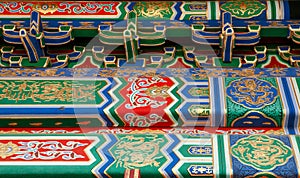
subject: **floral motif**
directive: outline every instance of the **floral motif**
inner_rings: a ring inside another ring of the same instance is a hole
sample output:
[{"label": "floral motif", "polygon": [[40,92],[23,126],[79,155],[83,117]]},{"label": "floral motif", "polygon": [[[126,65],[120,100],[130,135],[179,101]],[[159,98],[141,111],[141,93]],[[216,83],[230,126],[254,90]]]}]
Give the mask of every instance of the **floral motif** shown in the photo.
[{"label": "floral motif", "polygon": [[224,3],[221,7],[222,10],[229,12],[235,17],[237,18],[246,19],[252,18],[258,16],[266,9],[266,5],[258,1],[248,0],[234,0],[236,1],[231,1]]},{"label": "floral motif", "polygon": [[241,162],[248,165],[260,170],[271,170],[278,166],[285,165],[292,156],[292,150],[281,141],[281,140],[264,135],[252,135],[245,138],[239,140],[231,147],[232,155],[236,158]]}]

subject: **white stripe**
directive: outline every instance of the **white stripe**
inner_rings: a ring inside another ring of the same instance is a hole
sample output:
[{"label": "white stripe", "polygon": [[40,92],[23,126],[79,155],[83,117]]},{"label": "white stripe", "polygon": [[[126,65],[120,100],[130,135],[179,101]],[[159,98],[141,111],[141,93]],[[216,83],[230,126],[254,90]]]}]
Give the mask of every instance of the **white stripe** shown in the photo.
[{"label": "white stripe", "polygon": [[[103,148],[107,146],[111,141],[110,137],[106,134],[105,135],[104,133],[103,138],[104,136],[106,141],[96,150],[98,155],[100,156],[101,160],[101,162],[96,165],[92,170],[92,173],[98,178],[102,178],[102,176],[99,172],[99,169],[103,167],[108,161],[107,156],[111,156],[110,155],[106,155],[108,154],[103,152]],[[106,171],[108,168],[105,169],[105,170]]]},{"label": "white stripe", "polygon": [[161,166],[158,170],[161,174],[168,178],[171,177],[165,172],[165,168],[173,161],[173,159],[169,154],[167,151],[167,150],[170,146],[170,145],[174,143],[173,139],[171,137],[170,138],[168,134],[165,134],[165,136],[168,141],[166,145],[161,148],[161,151],[164,156],[166,156],[167,161]]},{"label": "white stripe", "polygon": [[219,1],[214,1],[216,9],[215,8],[216,16],[216,20],[220,20],[220,15],[221,17],[220,12],[220,8]]},{"label": "white stripe", "polygon": [[224,124],[225,118],[225,109],[226,111],[225,106],[225,94],[223,89],[224,87],[223,79],[225,78],[220,78],[222,77],[218,78],[219,83],[220,93],[219,92],[220,96],[220,104],[221,108],[219,109],[221,109],[221,113],[223,113],[222,117],[221,117],[220,121],[223,121],[221,126],[225,127],[225,122]]},{"label": "white stripe", "polygon": [[207,19],[210,20],[211,20],[211,5],[212,1],[207,1]]},{"label": "white stripe", "polygon": [[173,14],[170,19],[171,20],[175,20],[175,16],[176,17],[178,12],[176,11],[175,6],[176,6],[178,2],[177,2],[173,3],[173,4],[171,8],[172,10],[172,14]]},{"label": "white stripe", "polygon": [[291,135],[289,136],[291,141],[292,147],[294,151],[295,156],[294,156],[296,164],[297,164],[297,170],[300,170],[300,159],[299,148],[297,142],[295,138],[297,136],[293,135]]},{"label": "white stripe", "polygon": [[170,111],[170,110],[178,101],[177,97],[173,95],[172,90],[177,87],[178,87],[178,83],[179,84],[174,78],[174,81],[171,77],[172,82],[174,83],[168,91],[167,89],[167,92],[171,97],[173,101],[174,102],[171,102],[167,107],[166,106],[164,110],[165,114],[167,114],[174,124],[173,123],[172,127],[178,126],[178,122],[177,120]]},{"label": "white stripe", "polygon": [[214,101],[214,97],[215,95],[214,91],[214,87],[217,87],[214,84],[213,79],[211,76],[209,79],[209,83],[210,87],[208,88],[211,90],[209,90],[211,102],[210,100],[210,108],[212,112],[210,113],[211,115],[211,126],[215,126],[216,124],[216,118],[215,114],[216,109]]},{"label": "white stripe", "polygon": [[220,177],[219,172],[219,166],[220,168],[218,157],[219,156],[218,153],[219,149],[218,148],[218,144],[217,140],[218,142],[217,138],[218,138],[216,134],[215,134],[212,136],[213,140],[213,173],[216,177],[216,178]]},{"label": "white stripe", "polygon": [[296,102],[297,95],[296,97],[296,92],[294,92],[293,87],[292,78],[288,77],[290,78],[287,78],[287,82],[289,87],[289,90],[291,94],[291,98],[294,98],[292,99],[295,110],[294,113],[295,111],[295,119],[296,123],[295,121],[294,126],[296,133],[297,134],[299,134],[298,130],[299,120],[300,119],[299,116],[299,106],[297,102],[298,101],[300,100],[297,100]]},{"label": "white stripe", "polygon": [[269,0],[265,2],[267,2],[267,18],[268,20],[272,19],[271,8],[271,4]]},{"label": "white stripe", "polygon": [[209,83],[208,80],[206,81],[197,82],[197,81],[192,82],[188,81],[181,77],[182,78],[178,78],[185,84],[180,88],[178,89],[177,93],[179,93],[184,102],[181,103],[176,109],[176,111],[180,117],[181,121],[182,119],[183,125],[181,126],[197,126],[201,125],[202,126],[210,121],[209,119],[204,121],[197,121],[197,119],[192,119],[186,118],[184,114],[182,113],[187,112],[182,108],[188,103],[195,103],[201,105],[209,105],[210,103],[210,97],[208,96],[204,98],[191,98],[187,97],[183,94],[183,90],[185,90],[187,86],[191,85],[196,87],[198,85],[203,85],[203,87],[207,88],[209,87]]},{"label": "white stripe", "polygon": [[281,14],[280,9],[280,5],[278,1],[279,0],[276,0],[275,3],[276,15],[276,19],[281,19],[281,17],[280,12]]},{"label": "white stripe", "polygon": [[[194,137],[196,138],[188,137],[190,138],[183,137],[181,134],[179,135],[180,134],[176,135],[181,142],[181,144],[185,144],[183,143],[189,144],[193,144],[200,145],[202,143],[204,145],[211,145],[211,141],[211,137]],[[208,144],[209,142],[210,144]]]},{"label": "white stripe", "polygon": [[[286,93],[285,93],[283,88],[284,88],[283,84],[282,83],[281,78],[277,78],[278,82],[281,95],[282,101],[284,106],[285,114],[284,119],[285,123],[284,121],[284,126],[283,128],[287,130],[287,133],[289,133],[288,127],[289,123],[289,115],[291,112],[289,107],[288,104],[286,97]],[[285,78],[287,79],[287,83],[292,96],[292,92],[294,92],[290,90],[291,84],[290,86],[289,78]],[[295,124],[294,122],[294,126],[296,133],[298,132],[297,125],[297,120]],[[297,108],[297,105],[295,105],[295,100],[293,100],[293,104],[295,108]],[[299,111],[296,110],[298,109],[295,109],[296,115],[298,116]]]},{"label": "white stripe", "polygon": [[[214,84],[214,79],[215,78],[211,77],[209,79],[210,88],[211,110],[211,126],[217,127],[221,126],[224,127],[225,125],[224,121],[225,117],[224,115],[225,113],[225,107],[224,98],[225,100],[224,93],[224,89],[223,78],[218,78],[217,81],[219,82],[215,83]],[[215,102],[214,98],[216,94],[215,92],[214,94],[214,88],[217,87],[219,88],[219,92],[218,94],[220,95],[219,102],[221,103],[217,103],[220,105],[220,108],[217,108]],[[224,114],[220,117],[222,118],[217,117],[215,113],[217,113],[214,111],[217,111]],[[216,120],[220,120],[221,125],[217,125]]]},{"label": "white stripe", "polygon": [[104,111],[105,114],[107,114],[108,118],[113,122],[114,126],[118,126],[119,124],[115,119],[115,117],[113,117],[111,112],[109,111],[110,109],[115,107],[118,102],[120,101],[118,97],[115,96],[113,92],[119,87],[123,84],[122,83],[118,78],[113,78],[116,84],[107,92],[112,96],[113,96],[112,99],[113,100],[109,106],[105,107],[103,111]]},{"label": "white stripe", "polygon": [[[295,93],[298,109],[300,108],[300,95],[298,85],[296,81],[296,78],[291,78],[291,81],[293,85],[294,95]],[[296,128],[298,129],[296,129],[299,134],[299,127]],[[298,121],[299,122],[299,118]],[[299,123],[297,124],[299,125]]]},{"label": "white stripe", "polygon": [[[290,113],[289,108],[287,104],[287,102],[284,89],[282,88],[284,88],[282,84],[281,78],[277,78],[278,84],[280,91],[281,94],[280,94],[284,107],[285,112],[284,121],[284,129],[289,128],[288,127],[288,118],[287,114]],[[289,132],[288,129],[287,130],[287,132]]]},{"label": "white stripe", "polygon": [[225,157],[226,169],[226,177],[230,178],[231,172],[232,171],[231,167],[231,163],[230,159],[231,161],[229,154],[230,156],[229,146],[228,141],[229,143],[229,137],[226,133],[224,136],[223,134],[224,142],[224,153]]},{"label": "white stripe", "polygon": [[211,157],[183,157],[186,159],[180,159],[180,161],[179,162],[183,164],[188,163],[196,163],[200,164],[204,163],[208,164],[212,164],[213,160],[213,158]]},{"label": "white stripe", "polygon": [[285,8],[284,1],[282,0],[280,0],[280,9],[281,15],[281,19],[285,19]]},{"label": "white stripe", "polygon": [[173,172],[177,177],[184,178],[180,171],[179,170],[182,166],[183,164],[188,163],[193,163],[197,164],[197,163],[201,164],[202,163],[206,163],[213,164],[213,156],[209,157],[201,157],[201,155],[200,155],[196,157],[184,157],[180,151],[183,145],[195,145],[199,146],[204,145],[211,145],[212,143],[212,137],[202,138],[185,138],[181,136],[183,135],[177,135],[177,136],[180,141],[173,149],[174,153],[176,154],[179,159],[179,161],[172,169]]}]

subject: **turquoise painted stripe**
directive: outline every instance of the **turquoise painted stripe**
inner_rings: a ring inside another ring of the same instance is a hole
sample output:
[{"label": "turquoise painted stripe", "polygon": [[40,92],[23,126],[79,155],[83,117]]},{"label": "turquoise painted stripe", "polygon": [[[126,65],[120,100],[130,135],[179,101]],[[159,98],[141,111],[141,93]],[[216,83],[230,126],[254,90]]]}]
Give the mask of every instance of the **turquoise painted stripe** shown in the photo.
[{"label": "turquoise painted stripe", "polygon": [[217,141],[219,149],[218,150],[219,167],[219,175],[218,177],[222,178],[226,178],[227,173],[226,170],[226,163],[225,156],[224,143],[224,139],[223,135],[217,135],[217,137],[218,141]]},{"label": "turquoise painted stripe", "polygon": [[209,9],[211,14],[211,20],[216,20],[216,4],[215,3],[217,2],[208,2],[210,3],[210,7],[212,8]]},{"label": "turquoise painted stripe", "polygon": [[271,18],[272,20],[276,20],[276,12],[277,14],[276,9],[276,5],[274,1],[275,0],[271,0],[270,2],[271,6]]}]

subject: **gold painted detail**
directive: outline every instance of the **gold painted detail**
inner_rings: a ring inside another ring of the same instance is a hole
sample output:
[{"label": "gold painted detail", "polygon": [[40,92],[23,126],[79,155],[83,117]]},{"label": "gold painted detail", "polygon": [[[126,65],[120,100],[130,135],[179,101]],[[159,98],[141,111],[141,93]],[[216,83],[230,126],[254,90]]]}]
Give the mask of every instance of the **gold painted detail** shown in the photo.
[{"label": "gold painted detail", "polygon": [[137,3],[134,7],[134,9],[137,13],[138,16],[152,18],[160,18],[169,17],[172,15],[172,11],[170,7],[172,2],[156,1],[158,2],[150,2],[144,1],[146,2],[137,2]]},{"label": "gold painted detail", "polygon": [[24,130],[22,131],[18,131],[13,129],[13,130],[6,131],[0,130],[0,134],[28,134],[30,133]]},{"label": "gold painted detail", "polygon": [[271,170],[278,166],[285,165],[292,156],[292,152],[291,148],[284,144],[280,139],[272,138],[266,135],[252,135],[245,138],[239,140],[232,146],[231,150],[234,157],[244,164],[246,164],[260,170]]},{"label": "gold painted detail", "polygon": [[44,70],[31,69],[27,68],[22,69],[18,68],[2,68],[2,70],[0,72],[0,77],[17,77],[21,76],[30,77],[58,77],[66,75],[64,71],[58,71],[58,69],[52,68],[51,68]]},{"label": "gold painted detail", "polygon": [[212,155],[212,147],[210,146],[191,146],[188,148],[188,152],[192,155]]},{"label": "gold painted detail", "polygon": [[270,83],[266,81],[257,79],[255,78],[241,78],[241,79],[231,82],[231,83],[227,88],[227,92],[226,90],[227,96],[228,96],[236,103],[244,105],[245,107],[257,109],[263,107],[263,106],[271,104],[276,101],[277,96],[278,98],[278,93],[277,88],[276,88]]},{"label": "gold painted detail", "polygon": [[33,6],[33,9],[41,13],[45,14],[49,13],[53,14],[56,10],[57,11],[58,8],[56,4],[46,3],[42,4],[37,4]]},{"label": "gold painted detail", "polygon": [[[174,68],[169,70],[173,77],[180,77],[184,76],[189,72],[193,80],[199,80],[206,79],[209,77],[252,77],[256,78],[267,77],[267,76],[271,77],[286,76],[289,70],[294,70],[293,68],[287,69],[267,69],[263,70],[247,69],[239,70],[231,68],[219,70],[215,70],[214,68],[199,69],[189,69],[189,71],[183,68]],[[135,69],[129,69],[131,70],[120,68],[121,69],[106,68],[101,69],[91,74],[88,69],[84,68],[78,68],[74,69],[68,69],[69,72],[77,76],[75,77],[128,77],[130,73],[130,77],[139,77],[143,76],[156,77],[166,77],[167,73],[166,71],[159,71],[152,69],[145,69],[141,70]],[[25,68],[3,68],[0,72],[0,77],[21,77],[19,76],[28,77],[53,77],[68,76],[68,73],[64,70],[52,68],[48,68],[44,70],[33,69]],[[296,74],[298,76],[300,76],[299,71],[295,70]]]},{"label": "gold painted detail", "polygon": [[165,132],[161,130],[157,129],[153,129],[145,128],[147,129],[139,130],[134,130],[129,133],[131,134],[165,134]]},{"label": "gold painted detail", "polygon": [[64,2],[57,4],[49,2],[43,2],[45,3],[35,4],[29,4],[32,5],[32,9],[41,12],[39,13],[47,14],[52,13],[50,14],[57,13],[63,13],[72,14],[70,13],[79,14],[97,14],[101,12],[110,13],[115,13],[114,4],[115,3],[100,3],[96,2],[80,3]]},{"label": "gold painted detail", "polygon": [[265,133],[267,134],[272,135],[285,135],[285,133],[284,129],[280,128],[282,129],[276,130],[269,130]]},{"label": "gold painted detail", "polygon": [[127,113],[124,118],[127,123],[129,123],[130,126],[143,127],[148,127],[161,122],[168,122],[163,117],[156,114],[151,114],[150,117],[137,115],[133,113]]},{"label": "gold painted detail", "polygon": [[15,154],[19,151],[19,149],[18,145],[11,143],[13,142],[9,142],[7,143],[0,143],[0,156],[3,160],[4,159]]},{"label": "gold painted detail", "polygon": [[209,96],[209,89],[208,88],[204,88],[195,87],[191,88],[188,92],[193,96]]},{"label": "gold painted detail", "polygon": [[195,175],[195,177],[202,176],[211,176],[209,177],[213,176],[213,166],[207,165],[191,165],[188,169],[188,171],[190,175],[190,176],[194,177]]},{"label": "gold painted detail", "polygon": [[233,1],[229,1],[223,4],[221,7],[222,10],[230,12],[234,17],[242,19],[247,19],[252,18],[258,16],[265,10],[266,10],[266,5],[258,1],[250,0],[237,0]]},{"label": "gold painted detail", "polygon": [[113,150],[112,150],[116,160],[116,167],[122,167],[128,169],[134,169],[149,166],[159,167],[160,164],[159,159],[163,158],[163,156],[160,152],[160,144],[165,141],[157,135],[128,135],[126,136],[121,138],[118,143],[114,146]]},{"label": "gold painted detail", "polygon": [[63,81],[54,80],[50,81],[28,81],[24,80],[20,81],[14,80],[4,80],[0,82],[0,103],[3,104],[72,104],[77,103],[84,104],[88,104],[96,101],[96,89],[100,88],[101,82],[97,81],[67,81],[69,80]]},{"label": "gold painted detail", "polygon": [[207,3],[205,2],[197,2],[196,4],[194,3],[189,4],[189,10],[192,11],[197,11],[201,10],[205,11],[207,8]]},{"label": "gold painted detail", "polygon": [[170,87],[166,86],[167,85],[161,87],[155,86],[150,87],[145,90],[145,94],[146,94],[151,97],[155,98],[157,97],[161,97],[165,98],[169,97],[169,94],[167,92],[169,88]]},{"label": "gold painted detail", "polygon": [[192,105],[192,106],[188,108],[189,113],[194,117],[198,118],[199,117],[206,117],[210,116],[210,106],[208,105]]}]

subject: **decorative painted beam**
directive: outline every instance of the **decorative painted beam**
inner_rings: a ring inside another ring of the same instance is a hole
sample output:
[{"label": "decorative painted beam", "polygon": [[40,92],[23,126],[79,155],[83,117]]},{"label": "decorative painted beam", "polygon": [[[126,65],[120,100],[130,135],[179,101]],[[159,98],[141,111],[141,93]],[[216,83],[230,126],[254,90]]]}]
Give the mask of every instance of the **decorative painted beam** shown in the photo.
[{"label": "decorative painted beam", "polygon": [[[208,129],[202,130],[191,128],[184,128],[168,129],[163,127],[159,129],[112,129],[99,129],[94,132],[85,133],[68,132],[69,128],[58,130],[46,129],[31,133],[26,130],[1,130],[0,143],[3,148],[7,148],[7,151],[1,154],[0,176],[23,177],[30,177],[38,172],[40,176],[57,177],[64,175],[70,175],[74,177],[113,177],[136,178],[153,176],[154,177],[265,177],[273,178],[280,177],[298,177],[299,173],[299,164],[300,135],[285,134],[280,130],[273,130],[263,131],[267,129],[253,130],[238,129],[225,131],[225,134],[208,133]],[[261,147],[265,148],[264,152],[276,161],[264,161],[265,155],[260,155],[257,159],[257,152],[261,153]],[[217,133],[221,133],[221,127]],[[240,134],[244,132],[250,134]],[[274,152],[275,147],[278,152]]]},{"label": "decorative painted beam", "polygon": [[[296,77],[300,72],[297,68],[283,70],[286,74],[278,73],[276,69],[234,69],[230,68],[178,69],[165,69],[131,68],[129,73],[127,68],[122,67],[118,69],[95,69],[91,70],[55,69],[0,69],[1,78],[0,85],[0,126],[6,126],[13,123],[22,124],[21,119],[28,118],[34,123],[41,122],[44,127],[52,126],[56,122],[62,122],[64,126],[76,126],[75,122],[80,122],[83,127],[114,126],[163,127],[188,126],[235,127],[245,127],[249,128],[260,127],[284,127],[298,133],[299,126],[293,121],[300,116],[298,102],[300,94],[300,78]],[[236,62],[234,57],[232,62]],[[222,59],[217,60],[222,63]]]},{"label": "decorative painted beam", "polygon": [[[137,27],[138,19],[136,12],[132,11],[131,11],[127,13],[127,25],[125,29],[129,30],[133,33],[134,38],[138,40],[138,46],[158,46],[164,44],[166,39],[165,32],[166,34],[166,30],[165,26],[159,25],[155,25],[154,28],[154,32],[147,32],[139,31]],[[111,25],[100,25],[98,29],[99,31],[99,40],[103,43],[109,45],[123,45],[124,43],[123,36],[124,31],[113,31],[113,30]]]},{"label": "decorative painted beam", "polygon": [[222,29],[221,31],[213,32],[206,32],[205,30],[205,26],[204,24],[200,25],[193,25],[192,28],[192,40],[197,43],[199,44],[212,45],[219,45],[222,50],[222,54],[223,60],[226,64],[226,62],[231,62],[232,55],[232,51],[235,46],[251,46],[256,44],[259,43],[260,39],[260,35],[261,27],[258,25],[254,25],[248,26],[248,31],[250,32],[235,32],[233,27],[232,26],[232,16],[230,12],[224,12],[222,17]]},{"label": "decorative painted beam", "polygon": [[265,62],[267,59],[267,47],[265,46],[255,46],[254,48],[255,54],[256,52],[257,61],[260,62]]},{"label": "decorative painted beam", "polygon": [[216,67],[220,67],[224,68],[222,67],[237,68],[241,68],[242,66],[242,58],[238,57],[233,57],[231,58],[231,62],[229,63],[224,61],[222,57],[214,57],[212,58],[213,64],[213,66]]},{"label": "decorative painted beam", "polygon": [[183,47],[184,57],[187,62],[191,63],[191,62],[195,63],[198,68],[207,67],[213,67],[211,66],[213,65],[208,63],[208,58],[210,57],[203,55],[195,55],[195,52],[194,54],[195,47]]},{"label": "decorative painted beam", "polygon": [[265,46],[256,46],[255,45],[254,50],[256,54],[252,55],[245,55],[243,60],[244,60],[241,66],[243,68],[253,68],[257,66],[257,64],[265,62],[267,59],[267,47]]},{"label": "decorative painted beam", "polygon": [[136,61],[136,59],[138,51],[136,43],[136,40],[135,40],[131,30],[125,30],[123,33],[124,43],[125,47],[125,51],[127,62],[128,63],[135,63]]},{"label": "decorative painted beam", "polygon": [[[205,25],[201,24],[203,25],[193,25],[192,28],[192,40],[197,43],[201,44],[220,45],[221,42],[220,37],[223,32],[224,34],[224,28],[228,28],[227,27],[223,25],[223,29],[221,33],[221,31],[213,32],[209,32],[205,31]],[[239,46],[250,45],[254,45],[258,43],[260,39],[260,35],[259,34],[262,28],[258,25],[250,25],[247,27],[249,32],[234,32],[234,33],[236,37],[235,41],[235,45]]]},{"label": "decorative painted beam", "polygon": [[289,61],[291,66],[298,67],[300,66],[300,55],[295,55],[290,52],[291,49],[290,46],[278,46],[278,50],[279,54],[284,60]]},{"label": "decorative painted beam", "polygon": [[229,27],[225,29],[222,37],[222,57],[224,62],[226,63],[230,63],[232,60],[232,56],[233,52],[234,44],[235,37],[233,28]]},{"label": "decorative painted beam", "polygon": [[[33,11],[31,15],[31,25],[30,30],[28,33],[35,36],[36,36],[37,39],[45,40],[40,42],[41,48],[45,45],[60,45],[68,43],[73,39],[72,36],[72,28],[69,26],[59,26],[58,28],[58,32],[52,32],[44,31],[42,27],[40,27],[41,23],[41,18],[38,12],[34,11]],[[23,44],[20,38],[20,32],[16,30],[16,26],[14,25],[5,25],[2,27],[4,40],[8,43],[15,44]],[[39,28],[39,31],[35,30]]]},{"label": "decorative painted beam", "polygon": [[[66,67],[69,62],[76,62],[82,56],[85,49],[84,47],[74,46],[73,52],[67,54],[59,55],[48,54],[45,50],[45,45],[62,45],[68,43],[73,40],[72,35],[72,28],[69,26],[59,26],[58,32],[49,32],[43,30],[41,17],[39,12],[35,11],[31,11],[31,15],[29,31],[27,32],[25,28],[21,28],[18,32],[15,25],[6,25],[2,27],[4,40],[8,43],[15,44],[22,44],[27,54],[14,54],[14,47],[2,47],[1,51],[2,53],[2,58],[1,60],[3,65],[6,66],[5,63],[9,63],[8,66],[19,67],[31,67],[35,66],[40,67],[46,67],[50,66],[55,67]],[[56,58],[56,62],[49,63],[48,56]],[[42,62],[38,61],[43,58]],[[24,61],[29,60],[29,63]]]},{"label": "decorative painted beam", "polygon": [[[63,23],[68,24],[77,29],[96,29],[99,25],[108,20],[113,24],[117,24],[122,21],[126,20],[126,13],[134,10],[142,20],[141,28],[152,26],[151,22],[160,21],[170,21],[174,22],[179,21],[184,21],[190,25],[196,22],[200,22],[204,20],[206,25],[217,26],[217,22],[220,22],[222,12],[231,12],[234,18],[233,22],[236,26],[243,27],[251,24],[251,21],[255,21],[262,26],[272,28],[272,22],[276,21],[280,21],[284,24],[294,23],[293,20],[299,19],[292,7],[299,5],[294,2],[286,2],[282,0],[275,1],[271,0],[263,0],[250,3],[247,1],[240,2],[226,1],[198,1],[192,2],[188,1],[168,2],[153,2],[141,1],[137,2],[121,1],[110,2],[106,1],[97,2],[91,1],[76,1],[76,3],[62,1],[44,2],[33,1],[19,2],[3,2],[0,6],[2,12],[0,25],[15,23],[20,23],[28,27],[28,15],[33,11],[39,11],[49,23],[45,24],[45,28],[54,28]],[[170,22],[167,26],[173,26]],[[282,28],[279,24],[277,27]],[[63,17],[58,20],[58,17]],[[16,21],[16,15],[18,16]]]},{"label": "decorative painted beam", "polygon": [[300,25],[296,24],[293,24],[289,25],[289,38],[291,38],[293,42],[297,43],[295,44],[300,44]]},{"label": "decorative painted beam", "polygon": [[267,53],[266,55],[267,50],[266,46],[256,46],[255,45],[254,50],[256,54],[250,55],[245,55],[244,58],[238,57],[231,57],[234,61],[231,62],[233,63],[227,63],[219,60],[223,60],[223,58],[213,56],[201,55],[195,55],[195,51],[194,53],[195,48],[193,47],[184,47],[183,49],[185,60],[188,62],[193,62],[195,63],[197,67],[201,68],[206,67],[233,67],[250,68],[254,68],[258,64],[265,61],[267,58]]},{"label": "decorative painted beam", "polygon": [[[133,62],[128,62],[128,58],[124,58],[114,55],[110,54],[106,54],[105,50],[103,46],[93,46],[92,50],[93,56],[93,62],[97,64],[100,68],[101,66],[106,68],[111,67],[141,67],[151,67],[156,68],[160,67],[164,64],[172,62],[174,60],[176,51],[175,47],[163,47],[164,53],[156,53],[146,54],[140,53],[136,55],[135,56],[137,61]],[[129,54],[133,54],[134,53],[129,51],[128,55]]]}]

